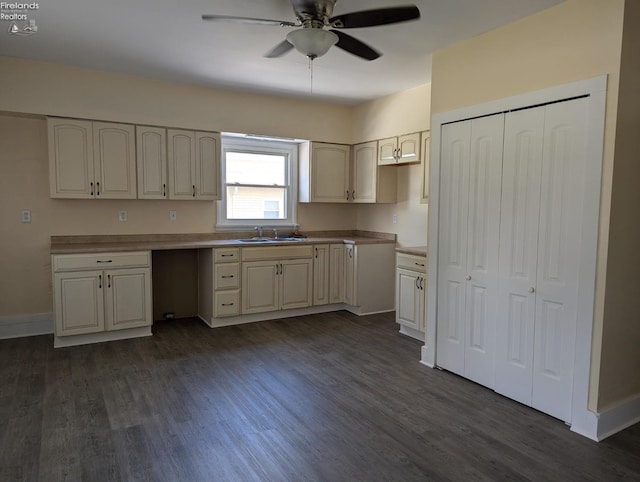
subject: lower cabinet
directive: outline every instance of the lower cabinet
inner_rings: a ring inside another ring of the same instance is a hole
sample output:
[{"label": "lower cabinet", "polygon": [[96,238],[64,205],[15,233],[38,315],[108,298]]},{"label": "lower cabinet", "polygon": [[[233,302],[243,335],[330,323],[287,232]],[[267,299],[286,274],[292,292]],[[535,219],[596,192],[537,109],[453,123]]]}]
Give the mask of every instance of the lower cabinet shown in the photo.
[{"label": "lower cabinet", "polygon": [[312,303],[313,261],[309,259],[295,259],[290,260],[260,261],[246,262],[242,264],[242,314],[248,314],[287,309],[309,307]]},{"label": "lower cabinet", "polygon": [[[143,327],[152,325],[152,306],[150,252],[133,252],[131,253],[116,253],[69,255],[56,255],[52,256],[55,323],[55,336],[67,336]],[[95,269],[106,265],[110,269]]]},{"label": "lower cabinet", "polygon": [[[424,340],[424,334],[426,330],[426,295],[427,291],[426,268],[426,257],[398,253],[396,257],[396,322],[401,325],[401,331]],[[411,329],[403,331],[402,327]]]},{"label": "lower cabinet", "polygon": [[392,311],[394,307],[394,273],[395,245],[388,243],[377,243],[373,244],[344,244],[344,280],[345,284],[344,295],[344,302],[353,307],[348,309],[357,314],[368,314]]}]

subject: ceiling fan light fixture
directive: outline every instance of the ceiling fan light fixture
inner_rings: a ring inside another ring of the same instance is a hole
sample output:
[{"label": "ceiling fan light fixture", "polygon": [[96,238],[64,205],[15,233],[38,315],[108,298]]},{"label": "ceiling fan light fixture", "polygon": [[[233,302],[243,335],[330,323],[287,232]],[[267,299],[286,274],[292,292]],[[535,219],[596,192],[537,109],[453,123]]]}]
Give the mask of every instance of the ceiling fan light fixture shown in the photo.
[{"label": "ceiling fan light fixture", "polygon": [[286,39],[290,43],[300,52],[311,59],[314,59],[323,55],[334,45],[338,42],[339,38],[335,33],[318,28],[304,28],[287,33]]}]

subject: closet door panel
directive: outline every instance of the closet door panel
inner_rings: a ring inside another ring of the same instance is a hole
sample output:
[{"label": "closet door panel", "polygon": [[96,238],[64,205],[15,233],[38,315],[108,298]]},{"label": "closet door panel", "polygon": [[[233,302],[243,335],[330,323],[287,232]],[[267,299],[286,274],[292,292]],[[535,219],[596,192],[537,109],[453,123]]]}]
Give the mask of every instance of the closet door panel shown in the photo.
[{"label": "closet door panel", "polygon": [[464,374],[464,324],[465,302],[464,284],[466,276],[467,254],[467,221],[469,182],[469,158],[471,121],[448,124],[442,128],[441,178],[441,188],[442,196],[440,208],[439,247],[439,257],[437,334],[436,339],[438,357],[437,365],[458,374]]},{"label": "closet door panel", "polygon": [[538,258],[536,316],[536,327],[534,349],[533,394],[532,406],[563,420],[570,420],[577,308],[582,200],[584,196],[585,159],[586,153],[585,123],[587,102],[584,98],[546,106],[544,136],[545,141],[542,164],[538,249]]},{"label": "closet door panel", "polygon": [[540,182],[542,164],[544,121],[544,107],[508,113],[505,117],[505,128],[501,210],[497,324],[496,329],[495,390],[518,401],[530,405],[532,396],[533,352],[535,313],[535,297],[539,212],[541,187]]},{"label": "closet door panel", "polygon": [[494,383],[494,364],[496,304],[498,272],[498,241],[500,217],[500,201],[503,143],[504,116],[502,114],[471,120],[470,156],[469,165],[469,190],[467,230],[467,267],[465,279],[466,286],[465,345],[465,377],[493,389]]}]

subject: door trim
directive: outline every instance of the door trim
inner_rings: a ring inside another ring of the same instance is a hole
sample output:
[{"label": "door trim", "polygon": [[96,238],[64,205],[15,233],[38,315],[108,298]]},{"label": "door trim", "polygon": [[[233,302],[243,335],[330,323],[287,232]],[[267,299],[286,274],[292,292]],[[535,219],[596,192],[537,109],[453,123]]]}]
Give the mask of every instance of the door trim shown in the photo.
[{"label": "door trim", "polygon": [[[596,77],[450,111],[436,114],[432,118],[430,193],[430,210],[428,229],[429,263],[428,272],[438,278],[438,234],[439,218],[440,142],[442,125],[451,122],[583,96],[588,96],[587,143],[587,164],[585,184],[594,188],[584,190],[583,215],[580,276],[578,291],[578,314],[576,334],[576,348],[573,381],[573,392],[571,430],[594,440],[598,440],[598,415],[588,409],[594,312],[598,232],[604,141],[607,83],[607,74]],[[434,301],[428,303],[427,343],[422,351],[422,363],[428,366],[436,366],[437,360],[436,346],[437,282],[430,282],[428,286],[428,299]]]}]

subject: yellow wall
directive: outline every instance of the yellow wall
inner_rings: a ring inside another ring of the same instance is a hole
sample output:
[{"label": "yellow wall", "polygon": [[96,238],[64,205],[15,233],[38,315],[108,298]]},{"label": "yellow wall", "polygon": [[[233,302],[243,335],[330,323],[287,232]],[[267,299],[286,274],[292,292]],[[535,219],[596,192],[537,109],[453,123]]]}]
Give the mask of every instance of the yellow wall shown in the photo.
[{"label": "yellow wall", "polygon": [[609,251],[608,255],[600,372],[599,407],[611,405],[640,392],[640,276],[640,182],[639,141],[640,123],[640,63],[637,56],[640,51],[640,1],[626,0],[625,7],[619,99],[617,118],[611,211],[609,230]]},{"label": "yellow wall", "polygon": [[[402,246],[419,246],[426,245],[428,204],[420,204],[422,170],[419,164],[397,166],[397,186],[398,200],[397,204],[359,205],[357,211],[357,229],[363,230],[393,233],[397,235],[398,244]],[[425,84],[415,88],[362,104],[354,109],[354,142],[362,142],[430,129],[429,107],[431,102],[431,84]],[[394,213],[397,215],[398,224],[392,222]]]},{"label": "yellow wall", "polygon": [[[607,101],[604,162],[601,201],[595,314],[590,393],[590,409],[595,410],[602,407],[602,401],[619,400],[620,394],[599,392],[600,349],[602,344],[603,315],[609,234],[609,221],[614,155],[624,0],[568,0],[562,4],[472,39],[439,51],[433,55],[432,78],[432,114],[442,112],[604,74],[609,74]],[[637,378],[638,365],[632,373],[625,369],[609,381],[614,385],[621,383],[629,390],[629,376]]]}]

